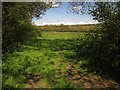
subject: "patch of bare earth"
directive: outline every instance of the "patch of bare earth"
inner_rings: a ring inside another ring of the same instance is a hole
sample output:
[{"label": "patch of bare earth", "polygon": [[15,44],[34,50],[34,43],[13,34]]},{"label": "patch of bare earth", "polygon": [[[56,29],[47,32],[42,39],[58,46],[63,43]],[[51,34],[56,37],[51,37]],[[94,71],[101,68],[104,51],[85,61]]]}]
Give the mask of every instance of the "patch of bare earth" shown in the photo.
[{"label": "patch of bare earth", "polygon": [[88,74],[84,74],[81,72],[75,69],[75,67],[73,65],[69,65],[67,68],[67,73],[66,71],[65,75],[68,79],[69,80],[80,86],[84,88],[118,88],[119,86],[114,80],[110,79],[105,79],[99,76],[92,74],[93,73]]},{"label": "patch of bare earth", "polygon": [[42,78],[41,75],[37,74],[39,75],[35,74],[37,75],[32,76],[34,75],[27,75],[26,77],[27,81],[26,90],[34,90],[36,88],[40,88],[39,82]]}]

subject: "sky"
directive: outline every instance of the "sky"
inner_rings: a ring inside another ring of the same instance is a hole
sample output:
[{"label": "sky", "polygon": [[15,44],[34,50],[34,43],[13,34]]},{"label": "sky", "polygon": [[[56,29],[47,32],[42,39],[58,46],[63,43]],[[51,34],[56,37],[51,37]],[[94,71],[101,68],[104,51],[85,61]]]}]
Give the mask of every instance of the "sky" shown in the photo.
[{"label": "sky", "polygon": [[[58,25],[62,24],[66,25],[70,25],[85,24],[94,24],[99,23],[91,18],[93,17],[87,14],[76,14],[71,12],[70,14],[68,7],[69,3],[67,2],[62,2],[62,3],[59,7],[56,8],[52,8],[46,11],[45,13],[46,14],[41,17],[43,18],[37,19],[33,19],[34,24],[38,26],[41,25],[39,26],[46,25]],[[57,4],[55,5],[53,5],[53,7],[57,6]]]}]

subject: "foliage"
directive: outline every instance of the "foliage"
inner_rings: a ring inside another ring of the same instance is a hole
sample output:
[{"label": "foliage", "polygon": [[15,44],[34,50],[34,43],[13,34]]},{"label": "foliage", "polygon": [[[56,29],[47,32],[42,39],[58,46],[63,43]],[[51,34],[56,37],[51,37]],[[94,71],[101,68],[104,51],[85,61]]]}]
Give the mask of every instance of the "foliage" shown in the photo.
[{"label": "foliage", "polygon": [[10,52],[11,51],[17,46],[19,45],[17,44],[23,42],[27,39],[28,39],[34,35],[35,29],[38,29],[35,26],[31,25],[31,21],[33,17],[39,17],[42,13],[43,15],[45,11],[48,7],[49,6],[44,3],[26,3],[18,2],[20,3],[16,2],[3,2],[2,5],[3,5],[2,12],[2,28],[3,44],[2,46],[3,54],[6,53]]},{"label": "foliage", "polygon": [[[72,34],[68,34],[68,36],[64,37],[59,37],[59,40],[57,36],[52,36],[53,39],[47,39],[44,37],[51,37],[50,33],[43,37],[44,38],[39,37],[30,39],[31,40],[26,41],[27,38],[28,40],[31,36],[35,36],[33,32],[37,29],[34,25],[34,27],[30,24],[32,16],[33,17],[37,17],[43,13],[47,8],[46,4],[40,4],[42,5],[37,4],[39,8],[39,9],[36,9],[36,4],[33,4],[33,7],[29,8],[30,3],[3,3],[3,52],[7,52],[10,50],[14,50],[13,46],[18,46],[19,43],[19,49],[18,49],[13,53],[9,54],[5,57],[2,59],[4,60],[3,65],[3,87],[13,88],[24,87],[25,87],[25,83],[27,83],[27,75],[29,75],[33,76],[37,74],[41,75],[44,80],[49,83],[49,86],[57,88],[62,87],[73,88],[78,87],[72,83],[74,82],[69,82],[64,75],[66,71],[68,71],[66,67],[71,64],[71,63],[75,65],[77,63],[76,67],[77,67],[79,73],[83,73],[85,74],[89,71],[97,71],[103,75],[106,73],[107,74],[115,79],[119,81],[118,77],[119,75],[119,67],[120,63],[119,58],[120,58],[119,49],[120,48],[119,41],[120,31],[119,33],[120,27],[120,23],[119,19],[120,21],[119,15],[120,17],[119,3],[96,3],[96,7],[90,12],[95,18],[97,20],[101,22],[101,33],[88,33],[85,38],[81,38],[75,39]],[[78,56],[79,57],[76,57],[75,52],[75,50]],[[111,9],[110,6],[114,6]],[[41,13],[38,13],[40,9]],[[67,27],[62,27],[63,29]],[[70,39],[67,38],[69,37]]]},{"label": "foliage", "polygon": [[98,3],[95,3],[94,9],[90,10],[90,14],[94,17],[94,19],[99,21],[100,23],[101,21],[101,28],[100,26],[101,33],[99,34],[91,34],[87,35],[86,39],[82,41],[83,42],[79,44],[77,49],[79,49],[78,52],[79,53],[78,55],[83,57],[88,58],[89,66],[90,67],[94,70],[99,71],[100,74],[101,72],[105,74],[105,73],[112,77],[118,81],[120,81],[118,78],[120,74],[120,66],[119,68],[120,62],[120,54],[119,52],[120,46],[118,42],[119,42],[120,34],[120,2],[102,2]]},{"label": "foliage", "polygon": [[[6,55],[8,56],[2,59],[6,62],[3,62],[3,72],[2,76],[3,82],[3,89],[10,88],[26,88],[29,84],[30,86],[28,76],[32,77],[32,79],[33,79],[35,75],[40,75],[41,78],[40,79],[37,83],[36,85],[40,88],[64,88],[81,88],[81,90],[83,86],[80,84],[86,84],[86,82],[92,83],[87,79],[84,78],[79,80],[83,81],[80,83],[78,79],[76,80],[72,80],[75,79],[77,77],[75,73],[75,71],[80,74],[81,78],[88,73],[89,68],[86,66],[88,66],[87,61],[88,59],[76,57],[75,50],[76,45],[79,45],[79,40],[73,39],[66,39],[60,38],[62,39],[57,39],[57,37],[52,40],[50,39],[44,39],[45,37],[42,39],[38,38],[34,38],[30,40],[28,40],[20,45],[21,46],[18,50],[13,53]],[[72,77],[66,74],[69,72],[69,66],[71,66],[71,72],[74,72],[75,75]],[[89,79],[91,80],[92,79],[91,77],[95,75],[91,75]],[[94,81],[94,82],[96,86],[96,81]],[[74,68],[74,69],[72,68],[73,66]]]},{"label": "foliage", "polygon": [[[6,62],[3,62],[3,88],[18,88],[25,87],[25,86],[27,82],[27,75],[29,75],[33,76],[37,74],[39,74],[44,80],[46,82],[52,87],[54,88],[61,87],[74,87],[73,83],[71,82],[69,82],[65,79],[64,74],[66,70],[66,66],[69,62],[67,60],[68,53],[70,57],[73,54],[69,52],[74,52],[74,47],[76,43],[74,39],[69,40],[63,39],[50,40],[33,38],[32,40],[27,40],[26,42],[22,43],[20,48],[18,50],[13,53],[6,55],[8,56],[2,59]],[[43,84],[42,79],[40,84]],[[60,79],[57,79],[57,77],[60,77]],[[67,63],[62,63],[66,61]],[[62,70],[57,70],[60,68]],[[69,47],[68,45],[69,43]],[[61,71],[61,75],[60,73]],[[46,87],[48,87],[47,85]]]},{"label": "foliage", "polygon": [[62,77],[57,83],[54,87],[55,88],[70,88],[70,89],[74,88],[78,88],[76,84],[75,86],[72,82],[68,81],[67,80],[65,77]]}]

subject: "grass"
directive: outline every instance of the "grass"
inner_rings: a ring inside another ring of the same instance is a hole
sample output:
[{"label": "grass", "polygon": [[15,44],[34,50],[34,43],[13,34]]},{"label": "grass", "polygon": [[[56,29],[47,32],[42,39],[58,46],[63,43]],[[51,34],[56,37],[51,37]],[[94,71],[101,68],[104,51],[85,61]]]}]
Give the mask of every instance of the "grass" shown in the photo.
[{"label": "grass", "polygon": [[[22,44],[18,50],[4,58],[3,67],[3,87],[6,88],[6,87],[9,88],[36,88],[34,87],[41,88],[80,88],[84,86],[87,87],[92,87],[92,83],[97,84],[94,82],[99,82],[99,77],[97,76],[91,75],[91,74],[87,76],[86,74],[88,73],[88,68],[86,68],[87,60],[84,58],[77,58],[76,56],[75,49],[76,45],[80,42],[75,38],[80,37],[82,37],[81,38],[85,36],[85,33],[75,32],[42,32],[42,38],[40,37],[35,38],[31,40],[27,41],[23,44]],[[36,82],[34,81],[34,77],[35,79],[38,74],[40,79]],[[80,76],[82,78],[79,80],[73,80]],[[74,72],[78,72],[81,74],[76,73]]]},{"label": "grass", "polygon": [[82,38],[85,34],[86,33],[80,32],[42,32],[42,36],[43,38],[52,39],[74,39],[80,37]]},{"label": "grass", "polygon": [[[66,67],[67,66],[73,62],[69,62],[69,59],[72,54],[74,55],[74,45],[76,44],[74,39],[66,39],[71,37],[73,38],[72,34],[69,33],[70,36],[64,36],[66,37],[60,39],[56,38],[53,35],[54,39],[53,40],[47,39],[41,39],[37,38],[30,41],[28,41],[24,44],[20,46],[22,47],[17,51],[11,54],[9,54],[9,56],[5,58],[6,62],[4,63],[3,64],[3,82],[3,87],[12,87],[16,88],[21,87],[28,87],[30,86],[26,83],[28,82],[26,78],[28,78],[25,76],[29,75],[33,76],[37,74],[41,75],[43,79],[40,80],[40,88],[48,87],[73,87],[71,83],[66,80],[64,75],[67,70]],[[48,38],[48,36],[45,37],[45,34],[44,37],[44,38]],[[48,35],[48,33],[46,34]],[[42,82],[42,86],[41,84]],[[57,35],[56,36],[57,38]]]}]

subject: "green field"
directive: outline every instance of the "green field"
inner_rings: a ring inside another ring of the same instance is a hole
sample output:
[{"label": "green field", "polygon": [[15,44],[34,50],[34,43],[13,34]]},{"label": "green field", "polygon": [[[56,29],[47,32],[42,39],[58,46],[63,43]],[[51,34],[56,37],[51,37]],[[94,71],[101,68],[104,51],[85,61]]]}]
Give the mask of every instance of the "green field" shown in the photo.
[{"label": "green field", "polygon": [[80,37],[80,38],[84,37],[85,33],[86,32],[43,32],[41,33],[43,38],[52,39],[74,39]]}]

